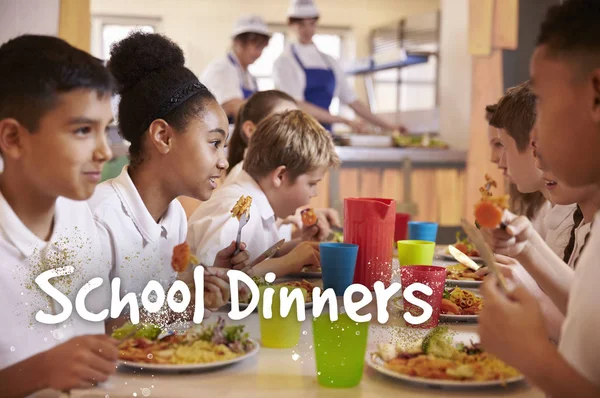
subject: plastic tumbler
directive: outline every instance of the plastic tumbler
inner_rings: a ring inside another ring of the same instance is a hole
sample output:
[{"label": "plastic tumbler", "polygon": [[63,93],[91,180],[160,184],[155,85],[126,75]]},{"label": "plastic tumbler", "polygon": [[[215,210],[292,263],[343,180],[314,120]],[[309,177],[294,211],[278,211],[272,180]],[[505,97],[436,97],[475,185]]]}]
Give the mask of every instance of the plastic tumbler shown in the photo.
[{"label": "plastic tumbler", "polygon": [[408,240],[422,240],[434,242],[436,241],[438,227],[438,223],[429,222],[425,222],[410,221],[408,224]]},{"label": "plastic tumbler", "polygon": [[[298,321],[295,304],[291,307],[290,311],[286,317],[281,317],[280,312],[280,291],[283,286],[259,286],[260,293],[259,312],[260,322],[261,342],[263,347],[272,348],[290,348],[297,345],[300,338],[302,322]],[[263,299],[265,291],[268,287],[274,289],[274,293],[272,303],[272,316],[270,320],[263,317]],[[288,295],[292,289],[288,287]],[[302,290],[305,296],[305,289],[297,288]]]},{"label": "plastic tumbler", "polygon": [[[403,291],[411,285],[415,283],[421,283],[430,287],[433,291],[432,295],[428,296],[421,292],[414,292],[415,297],[431,305],[433,312],[429,320],[421,324],[416,325],[406,322],[407,326],[417,328],[432,328],[438,325],[442,298],[445,286],[446,276],[446,272],[445,267],[416,265],[412,266],[401,267],[401,282]],[[404,297],[404,310],[415,316],[423,315],[423,308],[410,303]]]},{"label": "plastic tumbler", "polygon": [[406,240],[407,238],[408,223],[410,220],[410,214],[406,213],[396,213],[395,221],[395,225],[394,242],[401,240]]},{"label": "plastic tumbler", "polygon": [[430,241],[414,240],[397,241],[398,255],[398,259],[401,266],[420,265],[432,265],[435,249],[435,243]]},{"label": "plastic tumbler", "polygon": [[359,246],[355,244],[337,243],[320,243],[320,255],[323,283],[323,289],[333,288],[337,296],[343,296],[347,287],[351,285],[353,281],[357,255]]},{"label": "plastic tumbler", "polygon": [[318,382],[321,386],[339,388],[347,388],[356,386],[360,383],[363,373],[369,326],[368,322],[356,323],[346,314],[340,314],[337,321],[331,322],[327,313],[313,320],[313,331]]}]

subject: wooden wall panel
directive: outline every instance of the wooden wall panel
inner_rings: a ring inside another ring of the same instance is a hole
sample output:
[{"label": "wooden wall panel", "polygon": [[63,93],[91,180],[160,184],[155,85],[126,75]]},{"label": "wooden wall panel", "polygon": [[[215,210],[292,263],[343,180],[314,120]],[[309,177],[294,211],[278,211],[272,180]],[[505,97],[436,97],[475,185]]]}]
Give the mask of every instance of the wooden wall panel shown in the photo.
[{"label": "wooden wall panel", "polygon": [[90,52],[91,44],[91,21],[90,0],[60,0],[59,28],[59,37],[74,46],[86,52]]},{"label": "wooden wall panel", "polygon": [[494,4],[494,0],[470,0],[469,7],[469,50],[472,55],[489,55],[492,47],[492,33]]},{"label": "wooden wall panel", "polygon": [[492,38],[492,47],[497,48],[513,50],[517,49],[518,45],[519,5],[519,0],[496,0],[494,6],[494,14]]}]

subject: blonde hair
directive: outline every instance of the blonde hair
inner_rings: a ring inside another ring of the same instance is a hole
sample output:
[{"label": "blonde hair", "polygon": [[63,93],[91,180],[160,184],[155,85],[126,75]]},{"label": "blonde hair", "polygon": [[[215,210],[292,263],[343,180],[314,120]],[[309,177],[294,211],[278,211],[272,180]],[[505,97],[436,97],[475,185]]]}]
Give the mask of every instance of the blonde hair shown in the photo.
[{"label": "blonde hair", "polygon": [[263,177],[280,166],[286,166],[293,180],[299,176],[320,167],[336,167],[340,165],[340,160],[336,153],[333,141],[328,131],[323,128],[313,117],[299,110],[292,110],[271,115],[260,122],[249,144],[243,167],[253,178],[257,179]]}]

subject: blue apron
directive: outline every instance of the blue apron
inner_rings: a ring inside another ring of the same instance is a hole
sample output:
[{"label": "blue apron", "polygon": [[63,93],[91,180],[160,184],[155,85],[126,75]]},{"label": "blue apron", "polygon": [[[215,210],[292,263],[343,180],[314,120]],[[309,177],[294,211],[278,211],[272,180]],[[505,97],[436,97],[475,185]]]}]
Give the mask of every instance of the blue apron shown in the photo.
[{"label": "blue apron", "polygon": [[[304,92],[304,97],[306,101],[328,111],[334,96],[336,85],[336,81],[334,71],[329,67],[328,69],[306,68],[301,61],[295,49],[295,46],[291,45],[292,52],[296,60],[305,73],[306,77],[306,84]],[[331,124],[322,123],[323,127],[330,131],[331,131]],[[324,61],[328,64],[328,60],[323,56]]]},{"label": "blue apron", "polygon": [[[229,53],[228,58],[232,64],[236,67],[240,76],[241,83],[240,87],[243,93],[243,99],[247,99],[256,92],[256,90],[247,88],[244,85],[245,78],[244,77],[244,73],[241,67],[231,53]],[[234,122],[234,117],[228,117],[230,123],[233,124]],[[257,87],[257,83],[253,76],[253,82],[256,88]]]}]

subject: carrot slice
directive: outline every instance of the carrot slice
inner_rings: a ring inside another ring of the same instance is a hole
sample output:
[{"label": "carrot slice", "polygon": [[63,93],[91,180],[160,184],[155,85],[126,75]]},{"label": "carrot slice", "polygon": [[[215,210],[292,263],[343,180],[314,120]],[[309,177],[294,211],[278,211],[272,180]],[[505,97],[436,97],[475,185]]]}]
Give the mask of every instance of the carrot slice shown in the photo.
[{"label": "carrot slice", "polygon": [[502,221],[503,209],[494,203],[490,201],[480,201],[475,208],[475,218],[477,222],[481,227],[488,228],[497,228]]}]

